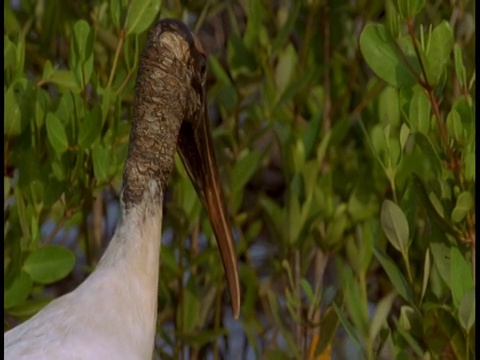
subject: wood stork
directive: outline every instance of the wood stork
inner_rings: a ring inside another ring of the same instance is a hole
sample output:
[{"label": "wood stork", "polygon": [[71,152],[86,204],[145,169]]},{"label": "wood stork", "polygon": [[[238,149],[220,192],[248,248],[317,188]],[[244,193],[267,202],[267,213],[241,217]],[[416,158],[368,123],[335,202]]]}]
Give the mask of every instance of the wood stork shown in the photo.
[{"label": "wood stork", "polygon": [[156,324],[163,195],[174,163],[175,148],[178,149],[184,165],[209,216],[221,253],[235,318],[239,316],[240,298],[239,282],[230,224],[226,213],[207,117],[205,88],[206,70],[206,57],[198,40],[183,23],[177,20],[167,19],[158,22],[150,31],[147,43],[141,57],[137,78],[133,120],[128,155],[125,163],[121,201],[121,216],[112,239],[97,267],[87,279],[75,290],[53,301],[32,318],[4,334],[4,355],[6,359],[152,359]]}]

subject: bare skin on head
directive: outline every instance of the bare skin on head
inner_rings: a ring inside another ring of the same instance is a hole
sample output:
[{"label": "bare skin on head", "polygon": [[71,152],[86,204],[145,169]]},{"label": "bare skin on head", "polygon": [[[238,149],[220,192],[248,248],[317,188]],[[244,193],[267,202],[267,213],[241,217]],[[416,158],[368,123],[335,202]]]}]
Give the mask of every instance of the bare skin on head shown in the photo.
[{"label": "bare skin on head", "polygon": [[132,127],[128,157],[125,165],[124,180],[125,187],[122,198],[126,211],[140,202],[148,182],[153,179],[158,180],[161,184],[161,188],[165,190],[173,165],[175,148],[177,148],[189,176],[207,212],[218,243],[226,275],[235,318],[238,318],[240,306],[240,293],[236,259],[233,245],[232,228],[227,213],[211,138],[207,113],[205,84],[206,74],[206,57],[199,41],[182,22],[174,20],[163,20],[150,30],[149,39],[141,57],[137,79],[134,117]]}]

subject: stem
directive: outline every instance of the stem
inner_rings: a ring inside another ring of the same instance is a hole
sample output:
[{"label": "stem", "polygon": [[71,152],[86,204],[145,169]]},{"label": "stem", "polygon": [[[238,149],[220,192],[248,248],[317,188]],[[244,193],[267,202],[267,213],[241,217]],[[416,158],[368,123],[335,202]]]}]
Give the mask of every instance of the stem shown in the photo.
[{"label": "stem", "polygon": [[[313,28],[315,19],[317,4],[316,2],[312,2],[309,13],[305,30],[305,34],[303,44],[299,58],[300,69],[304,69],[306,67],[305,62],[307,55],[311,49],[312,29]],[[324,23],[324,30],[329,26]],[[328,5],[324,6],[327,10]],[[328,69],[327,65],[324,67]],[[325,32],[325,37],[327,34]],[[324,21],[325,23],[325,18]]]},{"label": "stem", "polygon": [[315,300],[310,304],[308,312],[308,320],[312,327],[310,336],[312,340],[307,354],[309,359],[313,359],[314,357],[315,351],[321,336],[321,329],[319,325],[321,318],[321,294],[323,287],[323,280],[325,271],[329,258],[328,254],[324,253],[320,248],[316,248],[313,263],[313,284],[315,284],[314,297]]},{"label": "stem", "polygon": [[[324,64],[325,68],[324,81],[324,88],[325,92],[324,97],[324,112],[323,129],[326,133],[330,130],[332,122],[332,116],[331,85],[330,68],[331,60],[330,37],[330,15],[328,1],[324,8],[323,15],[323,25],[324,35]],[[315,13],[312,10],[311,14]],[[323,165],[326,165],[327,160]]]},{"label": "stem", "polygon": [[135,45],[134,62],[132,68],[128,72],[125,78],[121,84],[118,88],[115,93],[115,97],[119,97],[121,93],[127,84],[134,72],[138,65],[138,39],[139,38],[135,37]]},{"label": "stem", "polygon": [[474,286],[476,282],[476,260],[475,262],[476,255],[475,257],[476,249],[475,241],[476,236],[475,229],[475,220],[474,216],[470,215],[467,218],[468,223],[471,230],[470,231],[470,235],[469,240],[471,243],[471,258],[473,270],[473,274]]},{"label": "stem", "polygon": [[414,282],[413,283],[413,278],[411,268],[408,259],[408,251],[404,254],[402,251],[402,256],[404,260],[406,266],[408,278],[411,285],[413,286]]},{"label": "stem", "polygon": [[457,183],[462,190],[464,190],[464,186],[461,174],[461,166],[458,158],[454,153],[448,141],[448,135],[446,127],[441,115],[437,99],[434,93],[434,88],[429,82],[425,66],[422,60],[419,45],[415,37],[413,19],[406,22],[407,28],[412,41],[413,46],[419,62],[424,80],[418,79],[421,85],[427,92],[437,123],[448,160],[448,165],[455,177]]},{"label": "stem", "polygon": [[109,79],[107,86],[107,88],[110,88],[112,84],[114,75],[115,73],[119,58],[121,49],[123,45],[125,38],[125,31],[126,30],[122,29],[120,31],[119,38],[112,67],[110,74]]},{"label": "stem", "polygon": [[58,222],[55,227],[47,238],[43,241],[42,240],[42,244],[48,244],[53,241],[53,240],[60,229],[62,228],[66,221],[70,219],[76,211],[76,209],[66,209],[63,216]]},{"label": "stem", "polygon": [[[217,289],[217,293],[215,301],[214,322],[214,330],[217,331],[220,327],[221,316],[223,287],[219,284],[218,283]],[[219,347],[218,340],[214,342],[213,350],[213,354],[214,360],[218,360],[220,358],[219,355]]]},{"label": "stem", "polygon": [[102,221],[104,217],[103,210],[103,192],[99,192],[98,196],[94,199],[93,204],[93,219],[92,223],[93,227],[92,231],[93,233],[93,245],[92,258],[95,264],[98,262],[99,254],[101,250],[102,245],[103,225]]},{"label": "stem", "polygon": [[[177,240],[179,255],[179,274],[177,278],[178,288],[178,294],[179,304],[177,310],[178,321],[176,322],[178,327],[176,332],[182,335],[184,334],[184,327],[183,329],[185,306],[186,306],[184,296],[184,286],[183,282],[184,276],[184,259],[185,253],[183,243],[185,237],[181,229],[177,229]],[[182,339],[177,336],[175,338],[175,346],[177,353],[177,358],[184,359],[184,348],[182,345]]]},{"label": "stem", "polygon": [[130,79],[133,73],[132,71],[129,71],[126,76],[122,83],[116,91],[115,93],[115,97],[118,97],[125,87]]},{"label": "stem", "polygon": [[[295,296],[297,299],[301,299],[300,278],[300,252],[298,249],[294,251],[294,256],[293,273],[294,289],[291,289],[295,292]],[[304,342],[302,338],[302,326],[299,322],[295,321],[295,338],[299,347],[304,345]],[[302,319],[302,311],[301,306],[298,306],[296,310],[296,315],[297,319]]]},{"label": "stem", "polygon": [[[199,220],[197,220],[193,226],[192,229],[190,236],[191,238],[191,259],[194,260],[199,255],[200,251],[199,241],[200,231],[200,227]],[[194,264],[191,265],[191,272],[193,276],[196,276],[197,272],[197,266],[193,260]]]}]

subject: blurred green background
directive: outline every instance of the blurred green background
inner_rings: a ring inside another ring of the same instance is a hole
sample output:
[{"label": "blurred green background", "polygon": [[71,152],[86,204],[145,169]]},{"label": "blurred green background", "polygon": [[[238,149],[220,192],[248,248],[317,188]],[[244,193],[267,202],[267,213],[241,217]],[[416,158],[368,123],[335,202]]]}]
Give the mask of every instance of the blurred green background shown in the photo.
[{"label": "blurred green background", "polygon": [[10,0],[4,2],[4,320],[5,331],[33,315],[54,298],[74,289],[94,268],[113,233],[117,219],[123,167],[127,149],[138,59],[150,26],[159,18],[180,18],[197,33],[209,57],[207,87],[214,140],[234,229],[243,297],[240,320],[233,321],[219,255],[209,223],[178,158],[166,200],[160,274],[158,328],[155,353],[158,358],[265,359],[473,359],[475,351],[475,210],[475,108],[475,1],[367,0],[200,1],[122,0],[98,1]]}]

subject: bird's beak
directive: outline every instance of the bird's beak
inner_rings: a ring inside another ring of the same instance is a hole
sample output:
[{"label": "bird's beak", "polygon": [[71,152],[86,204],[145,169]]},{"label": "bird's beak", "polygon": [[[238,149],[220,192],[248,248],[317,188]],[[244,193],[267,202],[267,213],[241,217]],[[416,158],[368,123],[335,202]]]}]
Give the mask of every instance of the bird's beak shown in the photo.
[{"label": "bird's beak", "polygon": [[238,319],[240,307],[240,293],[236,257],[234,249],[232,234],[232,227],[227,213],[221,184],[219,178],[217,164],[212,141],[206,108],[204,105],[199,120],[194,122],[184,121],[181,127],[177,145],[179,153],[185,168],[207,213],[219,247],[226,276],[231,299],[234,317]]}]

